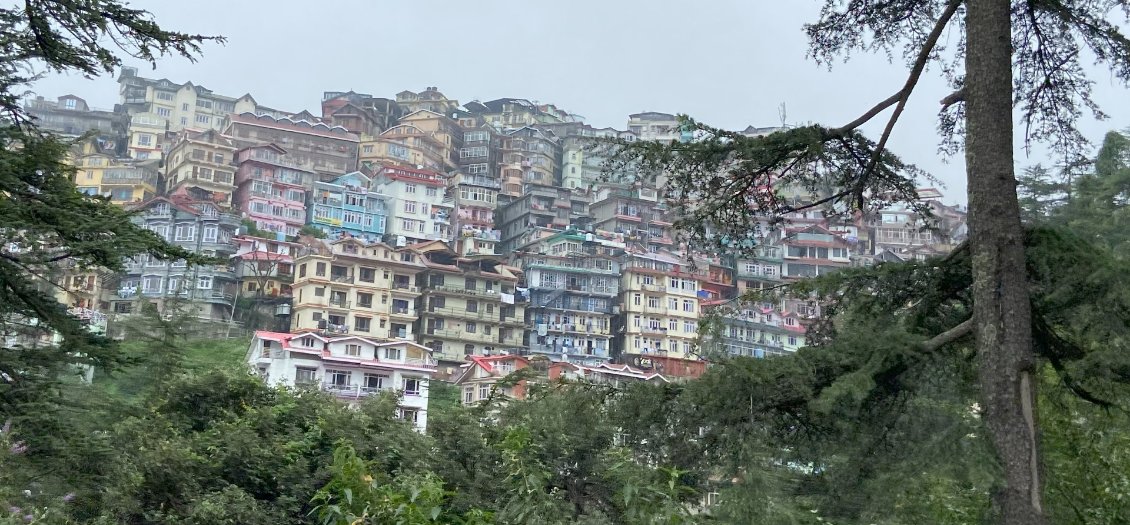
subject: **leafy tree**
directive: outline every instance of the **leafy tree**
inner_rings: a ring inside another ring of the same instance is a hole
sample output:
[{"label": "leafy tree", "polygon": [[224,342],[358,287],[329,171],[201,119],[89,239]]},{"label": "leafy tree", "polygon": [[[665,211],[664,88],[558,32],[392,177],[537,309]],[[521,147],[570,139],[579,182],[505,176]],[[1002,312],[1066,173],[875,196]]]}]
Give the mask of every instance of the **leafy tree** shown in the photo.
[{"label": "leafy tree", "polygon": [[304,225],[299,231],[299,235],[306,235],[320,239],[326,238],[326,235],[324,231],[312,225]]},{"label": "leafy tree", "polygon": [[[940,124],[944,147],[951,152],[964,148],[967,171],[974,299],[968,323],[961,320],[952,327],[975,333],[979,399],[1004,479],[993,501],[1003,523],[1044,523],[1035,404],[1035,361],[1022,229],[1013,168],[1013,104],[1019,105],[1026,140],[1046,140],[1067,158],[1077,158],[1085,141],[1075,126],[1075,117],[1085,109],[1101,115],[1090,96],[1091,83],[1084,75],[1080,51],[1085,47],[1123,81],[1130,79],[1130,43],[1108,16],[1126,2],[1088,2],[984,0],[826,1],[818,21],[806,27],[812,56],[823,63],[856,50],[902,53],[910,68],[904,85],[850,123],[838,127],[806,126],[754,138],[685,120],[695,139],[679,144],[627,143],[610,169],[632,165],[648,176],[665,176],[670,197],[692,244],[730,250],[750,249],[758,239],[758,225],[773,225],[800,211],[819,207],[833,214],[868,212],[896,200],[915,204],[914,178],[922,173],[893,156],[885,147],[923,72],[934,63],[956,90],[943,100]],[[877,142],[864,138],[857,129],[889,109],[889,116]]]}]

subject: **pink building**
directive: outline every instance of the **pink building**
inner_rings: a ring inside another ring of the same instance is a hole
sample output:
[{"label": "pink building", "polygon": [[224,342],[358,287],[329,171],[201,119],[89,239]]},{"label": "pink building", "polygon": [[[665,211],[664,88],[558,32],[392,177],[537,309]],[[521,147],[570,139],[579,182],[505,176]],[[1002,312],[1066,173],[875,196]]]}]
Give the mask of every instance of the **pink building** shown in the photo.
[{"label": "pink building", "polygon": [[316,177],[315,172],[307,166],[299,164],[288,158],[286,150],[273,144],[247,147],[235,152],[235,162],[238,167],[235,176],[236,188],[234,199],[235,206],[248,218],[255,222],[257,228],[290,236],[297,235],[307,219],[306,194]]}]

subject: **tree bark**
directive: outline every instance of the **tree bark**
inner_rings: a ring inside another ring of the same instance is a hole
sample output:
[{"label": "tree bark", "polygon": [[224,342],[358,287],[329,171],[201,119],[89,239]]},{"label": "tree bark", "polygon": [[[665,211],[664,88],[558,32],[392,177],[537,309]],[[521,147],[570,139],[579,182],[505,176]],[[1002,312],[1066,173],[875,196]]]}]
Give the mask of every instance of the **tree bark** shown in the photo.
[{"label": "tree bark", "polygon": [[1013,151],[1013,103],[1010,0],[967,0],[966,5],[966,160],[967,164],[970,238],[973,274],[974,320],[983,416],[1005,477],[1005,486],[994,493],[993,501],[999,522],[1009,525],[1038,525],[1046,522],[1043,510],[1040,462],[1036,425],[1034,379],[1035,359],[1031,336],[1031,314],[1025,267],[1024,236],[1016,190]]}]

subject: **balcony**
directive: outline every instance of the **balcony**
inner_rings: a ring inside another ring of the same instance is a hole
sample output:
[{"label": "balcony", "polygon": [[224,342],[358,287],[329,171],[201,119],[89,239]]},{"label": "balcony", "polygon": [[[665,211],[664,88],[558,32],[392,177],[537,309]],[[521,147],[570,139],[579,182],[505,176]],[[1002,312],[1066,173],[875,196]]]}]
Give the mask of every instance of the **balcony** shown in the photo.
[{"label": "balcony", "polygon": [[391,289],[395,292],[414,293],[421,293],[418,287],[407,283],[401,282],[394,282]]},{"label": "balcony", "polygon": [[433,290],[440,291],[446,293],[478,297],[487,297],[495,299],[498,299],[498,292],[494,290],[467,289],[454,286],[438,285],[432,287]]},{"label": "balcony", "polygon": [[659,335],[666,336],[669,329],[664,328],[649,326],[642,326],[638,328],[641,333],[647,335]]},{"label": "balcony", "polygon": [[354,281],[354,276],[352,273],[346,274],[335,274],[331,273],[330,280],[334,282],[352,284]]},{"label": "balcony", "polygon": [[427,313],[431,315],[446,317],[454,317],[464,319],[491,321],[499,321],[499,313],[496,311],[488,314],[485,310],[472,311],[468,311],[464,309],[452,308],[430,308]]},{"label": "balcony", "polygon": [[351,305],[350,301],[343,298],[335,298],[331,297],[328,302],[330,307],[338,309],[344,309],[348,310]]},{"label": "balcony", "polygon": [[390,315],[394,317],[410,317],[414,319],[417,317],[417,313],[415,309],[409,308],[401,308],[393,307],[390,311]]}]

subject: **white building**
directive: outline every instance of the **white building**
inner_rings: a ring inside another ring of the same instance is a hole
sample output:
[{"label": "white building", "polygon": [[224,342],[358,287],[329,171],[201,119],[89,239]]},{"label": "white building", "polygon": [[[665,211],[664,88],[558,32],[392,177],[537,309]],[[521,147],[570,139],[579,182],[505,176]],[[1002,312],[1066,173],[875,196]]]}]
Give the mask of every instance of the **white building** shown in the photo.
[{"label": "white building", "polygon": [[373,177],[372,190],[384,196],[388,212],[386,234],[395,239],[403,237],[407,243],[451,239],[451,220],[453,201],[447,194],[447,176],[436,172],[397,166],[385,166]]},{"label": "white building", "polygon": [[292,387],[312,387],[324,390],[347,402],[356,402],[364,397],[390,391],[399,392],[398,417],[413,422],[418,432],[426,431],[429,383],[436,371],[436,363],[429,348],[404,340],[382,342],[354,336],[326,338],[315,333],[286,333],[257,331],[247,353],[247,362],[268,384]]}]

